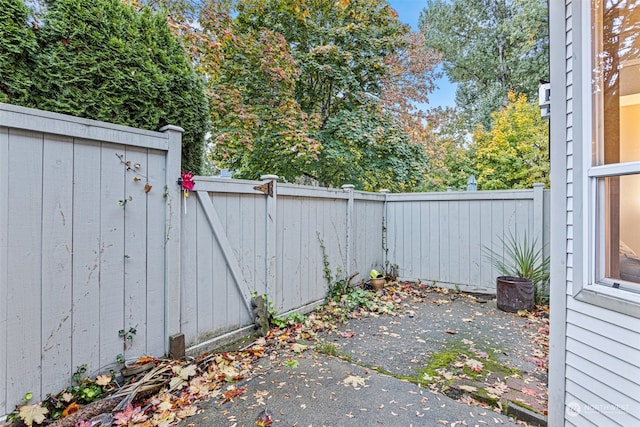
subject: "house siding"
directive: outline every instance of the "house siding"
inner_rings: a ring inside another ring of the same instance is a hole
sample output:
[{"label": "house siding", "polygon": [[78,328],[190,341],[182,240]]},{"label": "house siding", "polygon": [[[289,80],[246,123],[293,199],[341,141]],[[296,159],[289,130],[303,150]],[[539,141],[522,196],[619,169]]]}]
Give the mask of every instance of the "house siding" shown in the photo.
[{"label": "house siding", "polygon": [[[562,120],[564,128],[552,133],[552,142],[565,136],[564,150],[552,151],[552,165],[559,163],[557,176],[565,175],[563,181],[552,181],[552,189],[557,188],[563,202],[566,219],[565,234],[551,243],[565,247],[563,272],[564,292],[560,292],[562,307],[552,311],[552,328],[557,334],[551,347],[550,388],[550,425],[583,426],[625,426],[640,425],[640,318],[624,314],[578,300],[578,292],[588,281],[587,270],[583,267],[588,266],[588,218],[586,202],[588,198],[588,183],[585,172],[591,155],[589,139],[590,116],[583,115],[583,105],[590,100],[584,89],[589,85],[583,58],[590,34],[583,34],[588,28],[589,2],[565,1],[564,43],[560,44],[558,39],[551,38],[552,64],[552,90],[556,90],[556,105],[563,104],[557,120]],[[554,52],[564,48],[564,89],[554,85],[553,74]],[[550,25],[562,25],[561,19],[550,10]],[[563,399],[563,414],[558,408],[552,409],[554,399]]]}]

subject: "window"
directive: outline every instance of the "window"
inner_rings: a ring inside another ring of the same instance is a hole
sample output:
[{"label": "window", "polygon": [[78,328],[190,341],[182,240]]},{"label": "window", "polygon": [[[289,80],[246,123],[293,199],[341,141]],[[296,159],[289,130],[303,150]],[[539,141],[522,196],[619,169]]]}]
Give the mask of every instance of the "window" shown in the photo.
[{"label": "window", "polygon": [[597,284],[634,292],[640,292],[640,0],[592,0],[591,32],[592,50],[592,166],[588,171],[594,211],[592,227],[593,234],[594,280]]}]

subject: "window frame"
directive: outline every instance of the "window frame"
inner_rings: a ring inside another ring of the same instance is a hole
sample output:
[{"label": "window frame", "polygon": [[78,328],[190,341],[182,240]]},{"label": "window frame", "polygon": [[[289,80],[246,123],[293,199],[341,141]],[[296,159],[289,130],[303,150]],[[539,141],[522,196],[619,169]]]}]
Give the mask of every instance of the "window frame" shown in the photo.
[{"label": "window frame", "polygon": [[[598,207],[597,203],[598,179],[640,173],[640,161],[599,165],[594,165],[592,150],[593,127],[592,64],[593,46],[592,27],[592,12],[595,0],[572,2],[574,22],[572,39],[574,47],[572,54],[576,69],[568,71],[574,75],[573,82],[576,92],[573,98],[575,131],[573,135],[574,153],[574,179],[573,184],[576,204],[573,208],[572,221],[568,219],[567,223],[574,230],[573,241],[573,283],[569,293],[577,300],[636,317],[640,318],[640,293],[623,288],[613,288],[613,283],[599,282],[596,275],[597,263],[602,261],[596,258],[596,242],[605,236],[597,236],[605,231],[598,228]],[[569,92],[566,98],[571,99]],[[581,211],[588,215],[580,215]]]}]

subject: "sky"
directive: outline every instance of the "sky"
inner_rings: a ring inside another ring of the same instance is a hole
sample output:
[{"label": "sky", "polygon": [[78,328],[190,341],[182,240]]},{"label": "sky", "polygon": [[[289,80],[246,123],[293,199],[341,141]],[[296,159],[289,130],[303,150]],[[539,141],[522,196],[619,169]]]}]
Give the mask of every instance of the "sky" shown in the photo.
[{"label": "sky", "polygon": [[[397,13],[400,21],[410,25],[413,31],[418,31],[418,22],[420,13],[426,4],[426,0],[388,0],[388,2]],[[429,95],[429,106],[432,107],[440,106],[445,107],[451,107],[455,106],[455,94],[456,86],[450,82],[445,75],[444,77],[436,81],[437,88]]]}]

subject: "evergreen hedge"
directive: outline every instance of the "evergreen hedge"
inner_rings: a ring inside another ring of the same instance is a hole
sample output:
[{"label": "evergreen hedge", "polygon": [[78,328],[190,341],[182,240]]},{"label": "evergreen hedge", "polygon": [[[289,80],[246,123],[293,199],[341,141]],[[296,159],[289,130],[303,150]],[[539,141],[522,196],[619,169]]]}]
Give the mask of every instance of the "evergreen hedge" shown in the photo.
[{"label": "evergreen hedge", "polygon": [[[33,55],[32,84],[27,102],[14,102],[40,109],[147,129],[156,130],[168,123],[184,127],[182,165],[184,169],[200,174],[204,156],[204,136],[208,129],[208,112],[203,83],[185,57],[184,49],[168,28],[166,17],[147,8],[138,11],[118,0],[47,0],[41,28],[35,33],[40,49]],[[0,70],[11,70],[11,64]],[[13,2],[17,0],[0,0]]]},{"label": "evergreen hedge", "polygon": [[31,66],[30,57],[35,51],[37,46],[34,33],[28,25],[29,10],[21,0],[0,0],[0,102],[5,102],[25,105],[31,85],[29,71]]}]

